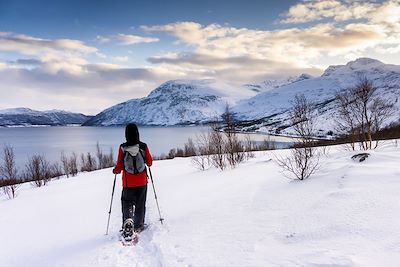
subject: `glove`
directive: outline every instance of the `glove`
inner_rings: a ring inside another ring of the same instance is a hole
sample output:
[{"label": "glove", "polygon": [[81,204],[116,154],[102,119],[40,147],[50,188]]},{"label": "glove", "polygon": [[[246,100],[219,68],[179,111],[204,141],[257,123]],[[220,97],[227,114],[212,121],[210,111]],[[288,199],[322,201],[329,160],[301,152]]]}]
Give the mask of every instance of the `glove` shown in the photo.
[{"label": "glove", "polygon": [[114,167],[112,171],[114,175],[115,174],[119,174],[119,171],[118,173]]}]

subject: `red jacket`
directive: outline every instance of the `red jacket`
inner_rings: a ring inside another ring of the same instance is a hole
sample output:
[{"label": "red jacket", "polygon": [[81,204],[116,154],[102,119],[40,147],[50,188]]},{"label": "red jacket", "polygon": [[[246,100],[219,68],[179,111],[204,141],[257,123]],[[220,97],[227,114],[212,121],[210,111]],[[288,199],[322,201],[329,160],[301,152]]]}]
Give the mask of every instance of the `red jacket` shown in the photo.
[{"label": "red jacket", "polygon": [[[122,172],[122,183],[123,187],[134,187],[145,186],[147,183],[147,176],[146,171],[136,174],[132,174],[124,170],[123,160],[123,151],[121,146],[120,145],[119,150],[118,157],[116,165],[114,169],[114,173],[118,173],[118,174]],[[146,145],[144,158],[146,165],[150,167],[152,164],[153,160],[147,145]]]}]

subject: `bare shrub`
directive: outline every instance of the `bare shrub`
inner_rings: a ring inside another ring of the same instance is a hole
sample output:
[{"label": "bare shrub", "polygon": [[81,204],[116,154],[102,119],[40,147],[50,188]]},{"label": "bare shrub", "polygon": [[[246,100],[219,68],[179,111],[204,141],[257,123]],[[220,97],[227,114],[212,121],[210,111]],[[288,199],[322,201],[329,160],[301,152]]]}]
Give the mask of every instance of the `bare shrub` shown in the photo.
[{"label": "bare shrub", "polygon": [[301,141],[290,150],[290,155],[283,157],[277,158],[277,162],[280,167],[283,168],[285,176],[301,180],[306,179],[317,170],[319,163],[319,154],[315,153],[315,149],[313,146],[313,137],[315,134],[314,124],[315,116],[313,112],[313,104],[306,99],[304,95],[296,95],[292,104],[291,117],[291,123],[295,132]]},{"label": "bare shrub", "polygon": [[211,157],[212,151],[210,147],[210,134],[208,133],[203,133],[201,134],[196,136],[196,144],[194,150],[196,155],[192,157],[192,164],[196,166],[196,168],[200,169],[201,170],[205,170],[211,167],[212,166],[211,161]]},{"label": "bare shrub", "polygon": [[246,135],[245,135],[243,148],[245,159],[248,160],[255,157],[255,155],[253,151],[257,148],[256,147],[255,143],[251,140],[251,136],[248,134]]},{"label": "bare shrub", "polygon": [[2,161],[0,165],[0,186],[4,194],[10,199],[17,197],[17,192],[20,182],[18,178],[18,174],[15,162],[15,156],[13,148],[8,145],[4,145],[3,150]]},{"label": "bare shrub", "polygon": [[71,154],[71,156],[70,157],[66,156],[64,152],[62,152],[61,155],[61,162],[63,171],[67,178],[70,176],[76,176],[78,172],[78,168],[77,155],[75,152]]},{"label": "bare shrub", "polygon": [[197,152],[196,154],[196,147],[192,139],[193,138],[188,138],[188,140],[186,144],[185,142],[184,149],[184,155],[187,157],[196,156]]},{"label": "bare shrub", "polygon": [[179,148],[176,149],[175,157],[185,157],[186,156],[183,149]]},{"label": "bare shrub", "polygon": [[67,157],[64,152],[63,150],[61,153],[61,162],[64,174],[65,174],[67,178],[68,178],[70,174],[69,165],[68,163],[69,161]]},{"label": "bare shrub", "polygon": [[33,155],[32,157],[28,159],[28,163],[26,164],[24,176],[25,177],[25,181],[30,181],[34,185],[38,187],[44,186],[50,181],[53,176],[53,175],[50,163],[47,161],[43,155]]},{"label": "bare shrub", "polygon": [[52,177],[55,178],[59,178],[64,175],[63,170],[61,166],[57,161],[56,163],[54,163],[50,166],[52,174]]},{"label": "bare shrub", "polygon": [[86,155],[82,153],[80,159],[81,157],[81,172],[89,172],[93,171],[97,169],[96,160],[91,154],[89,151]]},{"label": "bare shrub", "polygon": [[98,165],[97,169],[102,169],[112,167],[114,166],[114,157],[112,147],[110,150],[109,154],[104,154],[98,142],[97,141],[96,148],[96,153]]},{"label": "bare shrub", "polygon": [[71,177],[72,176],[76,176],[78,173],[78,166],[77,159],[77,155],[74,151],[74,153],[72,153],[69,159],[68,164]]},{"label": "bare shrub", "polygon": [[299,148],[294,148],[290,150],[290,155],[286,157],[277,158],[277,162],[280,167],[284,169],[284,175],[289,178],[294,178],[299,180],[303,180],[308,178],[312,174],[316,171],[319,165],[319,158],[312,155],[310,148],[303,148],[297,147]]},{"label": "bare shrub", "polygon": [[245,160],[245,155],[244,148],[237,135],[236,130],[236,125],[234,115],[230,108],[228,104],[222,117],[225,128],[224,129],[225,140],[224,138],[224,152],[226,153],[226,157],[227,161],[232,168],[236,166]]},{"label": "bare shrub", "polygon": [[255,149],[256,150],[260,151],[271,150],[275,150],[276,148],[275,143],[272,141],[271,140],[269,136],[266,139],[265,137],[261,144],[257,145]]},{"label": "bare shrub", "polygon": [[219,170],[223,170],[225,169],[227,164],[226,161],[225,147],[224,136],[222,132],[218,129],[217,125],[213,124],[215,125],[212,125],[212,131],[210,132],[209,139],[209,147],[211,155],[210,157],[211,161],[211,164],[215,167],[221,169]]},{"label": "bare shrub", "polygon": [[344,132],[350,134],[351,139],[352,149],[355,150],[355,143],[359,142],[360,148],[364,150],[372,149],[377,147],[378,143],[377,138],[374,147],[373,144],[373,135],[382,129],[386,120],[395,112],[395,107],[393,102],[382,98],[377,92],[378,87],[375,87],[372,81],[365,77],[360,77],[355,86],[337,92],[336,97],[338,101],[338,111],[339,119],[337,123],[338,128]]}]

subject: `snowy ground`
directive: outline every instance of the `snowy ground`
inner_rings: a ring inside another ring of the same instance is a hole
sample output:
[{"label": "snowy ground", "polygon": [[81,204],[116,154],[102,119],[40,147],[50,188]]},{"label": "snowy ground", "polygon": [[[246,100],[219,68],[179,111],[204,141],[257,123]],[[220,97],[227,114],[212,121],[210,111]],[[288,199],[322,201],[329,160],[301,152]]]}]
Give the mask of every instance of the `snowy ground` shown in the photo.
[{"label": "snowy ground", "polygon": [[[359,164],[349,159],[354,153],[340,147],[332,148],[327,156],[322,157],[322,166],[315,176],[303,182],[289,181],[282,176],[271,153],[261,152],[255,158],[235,169],[222,172],[212,169],[202,172],[195,169],[187,158],[155,162],[152,169],[165,222],[164,226],[160,225],[152,191],[149,186],[147,221],[152,225],[142,235],[137,247],[122,247],[116,236],[121,224],[119,203],[121,184],[119,176],[110,226],[110,236],[104,236],[106,226],[113,176],[110,169],[78,175],[78,177],[54,181],[44,188],[36,188],[26,185],[19,191],[19,196],[13,200],[0,199],[0,266],[216,266],[399,266],[400,258],[400,150],[391,141],[371,153],[371,157]],[[278,155],[286,151],[275,151]]]}]

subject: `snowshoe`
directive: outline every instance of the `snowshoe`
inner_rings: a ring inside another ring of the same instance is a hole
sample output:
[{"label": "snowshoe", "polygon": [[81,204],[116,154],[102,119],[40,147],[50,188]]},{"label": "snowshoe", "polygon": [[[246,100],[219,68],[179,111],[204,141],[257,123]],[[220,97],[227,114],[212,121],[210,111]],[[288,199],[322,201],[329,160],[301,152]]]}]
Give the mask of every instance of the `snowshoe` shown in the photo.
[{"label": "snowshoe", "polygon": [[125,247],[126,246],[135,245],[138,241],[138,236],[134,231],[134,223],[132,219],[128,219],[124,222],[123,227],[123,228],[121,232],[121,241]]}]

